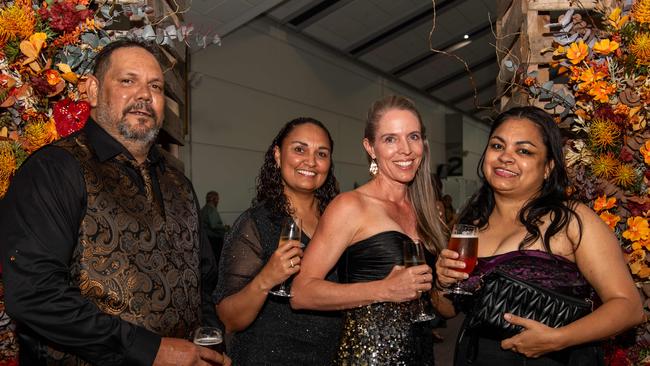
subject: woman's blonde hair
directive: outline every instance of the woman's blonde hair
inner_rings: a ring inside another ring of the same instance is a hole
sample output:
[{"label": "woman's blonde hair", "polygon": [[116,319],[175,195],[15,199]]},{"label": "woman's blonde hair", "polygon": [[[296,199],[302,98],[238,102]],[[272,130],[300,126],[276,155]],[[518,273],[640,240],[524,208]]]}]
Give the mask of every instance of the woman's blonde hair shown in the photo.
[{"label": "woman's blonde hair", "polygon": [[368,113],[365,127],[364,136],[370,143],[374,144],[378,121],[390,110],[403,110],[412,112],[417,118],[420,126],[424,148],[423,157],[414,179],[409,183],[408,190],[409,199],[415,210],[417,223],[417,230],[420,237],[429,251],[434,254],[438,253],[445,247],[448,236],[448,229],[442,220],[437,208],[436,203],[439,198],[434,191],[431,180],[430,158],[429,146],[421,116],[413,101],[401,96],[391,95],[373,103]]}]

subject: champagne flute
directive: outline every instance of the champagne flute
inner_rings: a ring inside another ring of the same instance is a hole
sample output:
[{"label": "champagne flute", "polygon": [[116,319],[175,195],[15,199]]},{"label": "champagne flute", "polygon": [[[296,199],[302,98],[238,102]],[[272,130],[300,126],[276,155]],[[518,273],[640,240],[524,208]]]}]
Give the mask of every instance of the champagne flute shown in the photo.
[{"label": "champagne flute", "polygon": [[[301,243],[301,224],[300,219],[287,218],[283,220],[282,225],[280,237],[278,246],[287,245],[292,242],[296,242]],[[275,288],[268,292],[274,295],[284,297],[292,297],[289,287],[286,280]]]},{"label": "champagne flute", "polygon": [[[405,240],[403,244],[404,266],[408,267],[426,264],[424,249],[423,243],[418,240]],[[412,320],[415,322],[423,322],[435,319],[435,315],[430,313],[425,310],[425,305],[422,298],[422,294],[421,292],[417,302],[417,309]]]},{"label": "champagne flute", "polygon": [[[465,262],[465,268],[460,269],[456,267],[454,270],[468,274],[472,272],[477,262],[478,242],[478,228],[472,225],[458,224],[453,226],[451,237],[448,243],[447,249],[455,251],[459,253],[459,257],[457,260]],[[465,290],[460,286],[460,280],[453,287],[444,291],[443,293],[461,295],[472,295],[472,293]]]},{"label": "champagne flute", "polygon": [[194,332],[193,337],[193,343],[200,346],[209,348],[217,352],[221,352],[220,346],[223,341],[222,333],[220,329],[213,327],[202,326],[197,328]]}]

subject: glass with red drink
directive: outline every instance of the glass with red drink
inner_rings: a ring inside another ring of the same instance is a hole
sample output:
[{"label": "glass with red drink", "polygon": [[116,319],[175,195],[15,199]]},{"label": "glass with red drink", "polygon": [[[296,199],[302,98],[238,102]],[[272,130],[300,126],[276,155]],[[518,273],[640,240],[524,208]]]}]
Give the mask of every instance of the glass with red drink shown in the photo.
[{"label": "glass with red drink", "polygon": [[[472,225],[458,224],[453,227],[448,244],[447,249],[455,251],[459,254],[459,258],[457,260],[465,262],[465,268],[460,269],[456,267],[456,271],[464,272],[468,274],[472,272],[477,262],[478,242],[478,228]],[[473,294],[460,287],[460,281],[454,286],[444,292],[448,293],[462,295],[470,295]]]}]

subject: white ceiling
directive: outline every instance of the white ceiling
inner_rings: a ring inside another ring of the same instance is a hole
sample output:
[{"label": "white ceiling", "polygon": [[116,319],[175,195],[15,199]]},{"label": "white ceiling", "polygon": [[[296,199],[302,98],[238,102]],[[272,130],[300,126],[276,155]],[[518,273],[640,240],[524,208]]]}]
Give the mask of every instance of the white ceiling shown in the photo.
[{"label": "white ceiling", "polygon": [[[401,81],[439,100],[480,119],[492,115],[496,89],[496,78],[498,71],[495,47],[496,0],[266,0],[193,0],[191,9],[186,15],[186,21],[193,24],[204,33],[215,32],[223,36],[258,16],[266,16],[316,41],[338,50],[354,59]],[[451,52],[461,59],[435,52],[430,49],[447,50],[463,41],[466,34],[470,36],[468,44]],[[469,73],[465,69],[466,65],[471,69],[474,83],[470,81]],[[433,19],[434,3],[436,8],[435,27]],[[478,105],[474,102],[477,95]]]}]

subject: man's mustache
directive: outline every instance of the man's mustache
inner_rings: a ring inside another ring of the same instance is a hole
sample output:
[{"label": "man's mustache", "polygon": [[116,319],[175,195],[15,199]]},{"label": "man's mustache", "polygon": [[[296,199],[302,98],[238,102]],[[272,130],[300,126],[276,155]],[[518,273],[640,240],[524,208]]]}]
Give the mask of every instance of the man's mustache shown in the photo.
[{"label": "man's mustache", "polygon": [[140,111],[144,111],[150,115],[153,119],[157,121],[158,119],[157,113],[152,108],[150,103],[144,102],[138,102],[133,104],[126,107],[123,111],[124,115],[131,112]]}]

